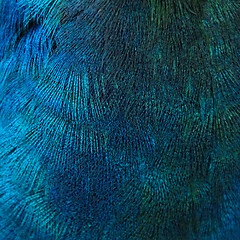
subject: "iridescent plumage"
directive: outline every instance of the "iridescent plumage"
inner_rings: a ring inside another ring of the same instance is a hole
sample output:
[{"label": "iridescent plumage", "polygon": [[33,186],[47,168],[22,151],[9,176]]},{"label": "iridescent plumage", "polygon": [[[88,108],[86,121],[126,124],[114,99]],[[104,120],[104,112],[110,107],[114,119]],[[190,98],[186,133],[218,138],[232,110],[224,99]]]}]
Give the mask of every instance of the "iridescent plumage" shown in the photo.
[{"label": "iridescent plumage", "polygon": [[119,240],[218,239],[238,239],[240,235],[239,151],[240,147],[239,116],[239,81],[240,31],[239,26],[240,0],[214,0],[150,0],[67,0],[38,1],[26,0],[1,0],[0,5],[0,151],[1,157],[0,170],[0,240],[56,239],[63,240],[98,239]]}]

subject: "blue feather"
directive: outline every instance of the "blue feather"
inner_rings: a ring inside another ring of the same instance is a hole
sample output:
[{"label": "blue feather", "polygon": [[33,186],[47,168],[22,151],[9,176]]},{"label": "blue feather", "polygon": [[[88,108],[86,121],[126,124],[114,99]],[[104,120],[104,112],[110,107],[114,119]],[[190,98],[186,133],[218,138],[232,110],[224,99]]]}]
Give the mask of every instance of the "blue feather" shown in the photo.
[{"label": "blue feather", "polygon": [[170,1],[154,0],[125,1],[109,0],[62,0],[26,1],[0,0],[0,7],[0,219],[0,240],[33,240],[128,239],[136,240],[183,239],[239,239],[240,219],[239,163],[240,135],[239,60],[240,56],[239,23],[240,2],[223,0],[174,0]]}]

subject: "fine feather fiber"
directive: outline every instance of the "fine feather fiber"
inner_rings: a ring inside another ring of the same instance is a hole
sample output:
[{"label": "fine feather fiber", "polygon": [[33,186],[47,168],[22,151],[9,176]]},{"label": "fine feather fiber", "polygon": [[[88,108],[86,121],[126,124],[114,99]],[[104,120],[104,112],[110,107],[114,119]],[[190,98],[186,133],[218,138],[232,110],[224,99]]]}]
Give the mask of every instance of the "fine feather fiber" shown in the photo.
[{"label": "fine feather fiber", "polygon": [[0,0],[0,224],[0,240],[201,240],[240,240],[240,114],[240,0],[40,0]]}]

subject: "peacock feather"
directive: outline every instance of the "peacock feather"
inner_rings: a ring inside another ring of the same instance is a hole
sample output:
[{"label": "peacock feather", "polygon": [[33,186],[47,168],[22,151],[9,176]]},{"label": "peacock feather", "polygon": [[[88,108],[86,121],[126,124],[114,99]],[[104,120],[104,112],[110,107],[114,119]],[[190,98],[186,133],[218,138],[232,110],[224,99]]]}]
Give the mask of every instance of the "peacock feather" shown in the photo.
[{"label": "peacock feather", "polygon": [[240,61],[240,0],[75,0],[0,0],[0,214],[0,240],[98,240],[150,240],[239,239],[240,233],[240,139],[240,94]]}]

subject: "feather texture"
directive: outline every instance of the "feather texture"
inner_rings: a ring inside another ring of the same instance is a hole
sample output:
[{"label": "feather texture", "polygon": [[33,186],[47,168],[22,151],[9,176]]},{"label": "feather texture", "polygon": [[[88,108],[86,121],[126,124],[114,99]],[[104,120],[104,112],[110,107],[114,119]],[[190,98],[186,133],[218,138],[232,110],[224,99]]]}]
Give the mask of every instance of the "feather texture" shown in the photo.
[{"label": "feather texture", "polygon": [[0,240],[21,240],[36,239],[59,240],[116,239],[120,240],[217,239],[237,239],[240,234],[240,193],[239,189],[240,109],[239,58],[240,54],[239,29],[240,0],[166,0],[130,0],[70,0],[26,1],[0,0],[0,153],[1,157],[0,170]]}]

